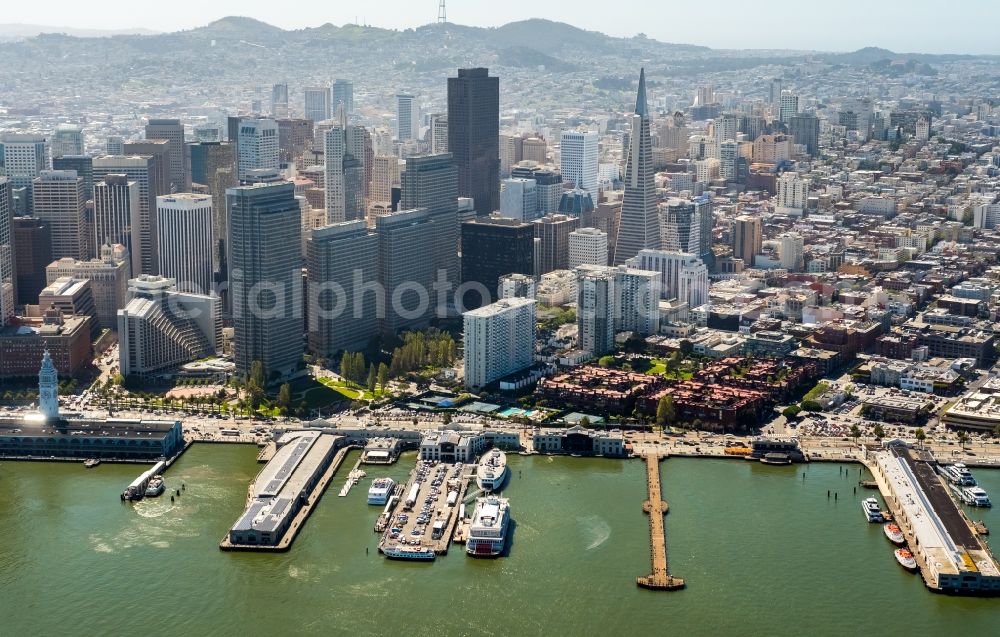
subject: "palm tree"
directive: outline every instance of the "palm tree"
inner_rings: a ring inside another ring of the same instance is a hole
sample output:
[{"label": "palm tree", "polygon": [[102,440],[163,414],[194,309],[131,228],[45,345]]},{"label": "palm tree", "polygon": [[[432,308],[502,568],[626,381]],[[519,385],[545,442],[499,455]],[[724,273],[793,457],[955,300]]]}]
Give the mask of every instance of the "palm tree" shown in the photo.
[{"label": "palm tree", "polygon": [[915,437],[918,442],[922,448],[927,436],[923,428],[917,428],[915,432]]},{"label": "palm tree", "polygon": [[876,424],[873,429],[874,437],[880,441],[884,436],[884,430],[881,424]]},{"label": "palm tree", "polygon": [[969,438],[968,434],[964,431],[959,431],[957,434],[957,438],[961,448],[964,450],[966,444]]},{"label": "palm tree", "polygon": [[856,424],[852,424],[850,429],[850,433],[851,437],[855,440],[856,445],[861,435],[861,430]]}]

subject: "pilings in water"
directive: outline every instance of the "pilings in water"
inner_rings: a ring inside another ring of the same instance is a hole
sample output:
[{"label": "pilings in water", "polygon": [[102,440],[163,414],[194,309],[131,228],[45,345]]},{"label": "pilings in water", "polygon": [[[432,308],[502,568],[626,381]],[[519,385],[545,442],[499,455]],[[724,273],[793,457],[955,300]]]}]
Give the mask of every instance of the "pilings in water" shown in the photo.
[{"label": "pilings in water", "polygon": [[659,468],[659,457],[655,454],[647,454],[645,458],[647,466],[648,499],[643,504],[643,510],[650,515],[650,542],[652,571],[650,575],[637,577],[637,586],[655,590],[678,590],[684,588],[685,584],[684,580],[670,575],[667,561],[665,537],[664,517],[668,510],[668,504],[662,499]]}]

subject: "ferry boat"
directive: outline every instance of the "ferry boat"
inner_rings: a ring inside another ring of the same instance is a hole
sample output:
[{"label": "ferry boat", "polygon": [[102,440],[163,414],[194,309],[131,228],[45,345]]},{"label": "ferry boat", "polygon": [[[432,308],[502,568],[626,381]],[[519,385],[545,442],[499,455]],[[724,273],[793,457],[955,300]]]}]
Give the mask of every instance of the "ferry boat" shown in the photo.
[{"label": "ferry boat", "polygon": [[752,440],[750,453],[745,455],[744,459],[750,461],[759,461],[766,464],[783,465],[795,462],[804,462],[806,459],[796,439],[792,438],[778,438],[758,437]]},{"label": "ferry boat", "polygon": [[479,487],[485,491],[494,491],[499,489],[505,481],[509,472],[505,453],[499,449],[493,449],[486,452],[480,460],[477,469],[477,483]]},{"label": "ferry boat", "polygon": [[991,502],[985,490],[978,486],[957,488],[953,486],[952,488],[958,498],[965,504],[970,506],[988,508],[992,506]]},{"label": "ferry boat", "polygon": [[872,497],[862,500],[862,508],[869,523],[880,523],[885,521],[881,511],[880,506],[876,498]]},{"label": "ferry boat", "polygon": [[390,559],[427,561],[434,560],[436,556],[433,550],[427,547],[417,546],[412,546],[396,545],[391,547],[387,547],[382,550],[383,554]]},{"label": "ferry boat", "polygon": [[469,528],[466,543],[466,551],[469,555],[479,557],[495,557],[501,554],[504,549],[509,522],[509,500],[493,495],[478,499]]},{"label": "ferry boat", "polygon": [[368,505],[385,505],[393,493],[396,485],[395,481],[392,478],[386,477],[373,480],[368,492],[367,501]]},{"label": "ferry boat", "polygon": [[145,497],[155,497],[164,493],[165,489],[165,484],[162,476],[156,475],[151,478],[145,490]]},{"label": "ferry boat", "polygon": [[85,468],[95,468],[101,463],[100,459],[93,458],[85,460],[83,464]]},{"label": "ferry boat", "polygon": [[975,486],[978,484],[968,469],[963,463],[954,463],[956,464],[941,467],[940,470],[948,481],[955,485],[962,486]]},{"label": "ferry boat", "polygon": [[902,567],[908,571],[913,572],[917,571],[917,564],[913,553],[907,548],[900,548],[893,552],[897,561]]},{"label": "ferry boat", "polygon": [[901,546],[905,544],[905,538],[901,528],[896,523],[889,523],[884,525],[883,530],[887,538],[896,545]]}]

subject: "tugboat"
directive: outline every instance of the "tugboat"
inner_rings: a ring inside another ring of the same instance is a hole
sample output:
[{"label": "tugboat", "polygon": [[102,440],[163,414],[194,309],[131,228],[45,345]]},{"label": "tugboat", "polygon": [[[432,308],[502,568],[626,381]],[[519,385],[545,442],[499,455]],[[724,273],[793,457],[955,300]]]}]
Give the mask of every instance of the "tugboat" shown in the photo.
[{"label": "tugboat", "polygon": [[101,463],[100,459],[92,458],[85,460],[83,464],[85,468],[95,468]]},{"label": "tugboat", "polygon": [[151,478],[145,491],[145,497],[156,497],[164,493],[165,489],[165,484],[162,476],[156,475]]},{"label": "tugboat", "polygon": [[889,523],[884,525],[883,529],[886,536],[890,541],[898,546],[903,546],[905,543],[905,537],[900,527],[894,523]]},{"label": "tugboat", "polygon": [[917,572],[917,564],[913,554],[908,548],[900,548],[893,552],[897,561],[902,567],[908,571],[913,572]]}]

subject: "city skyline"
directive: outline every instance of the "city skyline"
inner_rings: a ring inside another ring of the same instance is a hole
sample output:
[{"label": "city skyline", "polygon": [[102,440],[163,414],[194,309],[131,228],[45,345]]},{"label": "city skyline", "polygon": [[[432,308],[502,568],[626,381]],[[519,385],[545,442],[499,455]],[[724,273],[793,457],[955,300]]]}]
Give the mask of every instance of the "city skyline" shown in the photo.
[{"label": "city skyline", "polygon": [[[454,1],[448,6],[448,21],[459,26],[497,27],[529,17],[565,22],[578,28],[605,33],[614,37],[633,37],[640,33],[662,42],[690,44],[718,49],[785,50],[843,52],[868,47],[885,48],[900,53],[1000,55],[1000,45],[991,37],[989,13],[998,18],[1000,8],[986,0],[970,0],[962,10],[982,13],[984,19],[964,23],[952,36],[940,28],[940,4],[924,0],[907,3],[905,15],[894,4],[871,4],[856,0],[846,0],[838,5],[838,15],[864,15],[866,19],[845,24],[844,30],[817,29],[828,16],[790,0],[771,2],[766,12],[742,13],[739,21],[712,20],[697,5],[650,6],[640,0],[624,0],[615,5],[615,12],[601,12],[601,4],[588,0],[574,4],[571,18],[560,3],[541,5],[523,0],[515,0],[501,5],[473,6]],[[0,35],[6,26],[16,33],[32,32],[24,27],[104,31],[137,31],[170,32],[194,29],[226,17],[236,16],[249,17],[286,30],[313,28],[329,23],[339,25],[359,24],[379,28],[404,30],[430,24],[437,20],[437,4],[427,0],[421,4],[400,0],[379,0],[376,12],[357,11],[349,7],[331,7],[324,12],[275,14],[273,6],[260,0],[223,0],[212,3],[213,10],[207,13],[204,6],[189,0],[179,0],[174,6],[172,23],[168,16],[136,14],[130,4],[117,0],[104,4],[108,10],[96,14],[72,3],[57,1],[54,6],[24,4],[5,8]],[[716,16],[742,8],[736,0],[722,0],[716,3]],[[760,33],[769,33],[775,16],[781,16],[786,28],[778,35],[762,38]],[[639,29],[632,17],[639,12],[648,16]],[[711,28],[703,28],[706,20]]]}]

